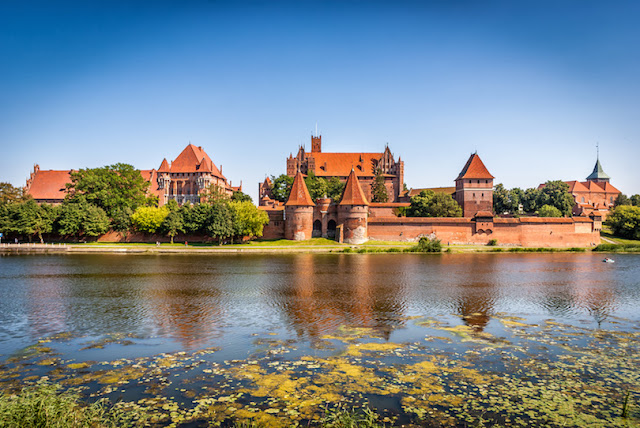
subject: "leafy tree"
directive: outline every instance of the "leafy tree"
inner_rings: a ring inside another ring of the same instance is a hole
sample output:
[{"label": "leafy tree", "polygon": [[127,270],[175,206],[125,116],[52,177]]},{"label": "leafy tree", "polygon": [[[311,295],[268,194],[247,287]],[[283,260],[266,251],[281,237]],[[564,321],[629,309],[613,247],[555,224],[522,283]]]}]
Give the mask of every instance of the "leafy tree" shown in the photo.
[{"label": "leafy tree", "polygon": [[44,204],[40,205],[31,199],[23,203],[17,203],[14,220],[14,231],[20,234],[27,235],[30,242],[32,236],[37,235],[41,243],[44,243],[42,235],[51,232],[53,228],[53,224],[56,216],[56,209],[48,204]]},{"label": "leafy tree", "polygon": [[614,234],[623,238],[640,240],[640,207],[624,205],[620,205],[614,209],[612,213],[608,216],[606,222],[611,228]]},{"label": "leafy tree", "polygon": [[181,212],[177,210],[171,210],[170,208],[168,214],[165,218],[163,222],[161,227],[164,232],[169,236],[171,240],[171,244],[175,243],[174,242],[174,237],[180,232],[184,233],[185,231],[184,224]]},{"label": "leafy tree", "polygon": [[435,238],[431,239],[428,237],[424,236],[419,239],[418,245],[415,247],[415,251],[420,252],[441,252],[442,246],[440,240]]},{"label": "leafy tree", "polygon": [[309,191],[312,200],[314,201],[319,198],[322,198],[327,195],[328,186],[327,182],[324,178],[318,177],[311,171],[309,171],[307,176],[305,179],[305,183]]},{"label": "leafy tree", "polygon": [[340,181],[340,179],[336,177],[331,177],[327,182],[327,197],[331,198],[333,201],[337,202],[341,199],[346,183]]},{"label": "leafy tree", "polygon": [[232,201],[229,205],[234,212],[234,235],[240,237],[248,236],[251,237],[261,237],[263,233],[263,226],[269,223],[269,218],[266,212],[257,208],[257,207],[250,202],[246,201],[242,202],[238,201]]},{"label": "leafy tree", "polygon": [[177,202],[173,199],[171,199],[164,205],[170,212],[174,211],[178,211],[180,207]]},{"label": "leafy tree", "polygon": [[17,202],[22,201],[24,196],[22,188],[16,187],[7,182],[0,182],[0,204],[4,204],[10,202]]},{"label": "leafy tree", "polygon": [[385,179],[380,168],[376,168],[374,180],[372,184],[372,202],[379,202],[383,203],[388,201],[388,195],[387,190],[385,184]]},{"label": "leafy tree", "polygon": [[232,201],[243,202],[252,202],[252,198],[248,195],[244,193],[241,191],[234,191],[231,198]]},{"label": "leafy tree", "polygon": [[211,184],[201,193],[201,197],[200,199],[201,203],[206,203],[213,204],[220,201],[228,201],[232,198],[228,194],[225,188],[216,184]]},{"label": "leafy tree", "polygon": [[294,179],[294,177],[290,177],[285,174],[283,174],[277,177],[273,176],[271,177],[272,185],[272,192],[274,199],[281,202],[285,202],[288,198]]},{"label": "leafy tree", "polygon": [[161,208],[155,207],[148,207],[142,206],[137,208],[131,217],[132,225],[138,230],[147,233],[155,233],[162,225],[169,212],[168,208],[162,207]]},{"label": "leafy tree", "polygon": [[633,206],[640,206],[640,196],[639,194],[635,194],[631,196],[630,199]]},{"label": "leafy tree", "polygon": [[493,192],[493,209],[496,214],[502,214],[506,212],[511,212],[511,202],[509,198],[509,192],[502,183],[498,183],[500,184],[495,185]]},{"label": "leafy tree", "polygon": [[126,213],[145,205],[157,205],[157,198],[148,198],[146,194],[149,184],[142,176],[139,170],[128,164],[117,163],[117,164],[97,168],[83,169],[71,173],[71,183],[67,184],[68,193],[65,199],[72,200],[80,196],[84,196],[88,202],[104,209],[108,216],[114,220],[115,228],[120,230],[128,228]]},{"label": "leafy tree", "polygon": [[84,197],[80,197],[74,202],[66,201],[60,206],[58,216],[56,222],[56,229],[57,233],[63,236],[78,236],[82,235],[89,236],[98,236],[107,232],[110,225],[110,220],[102,208],[89,204]]},{"label": "leafy tree", "polygon": [[522,200],[523,208],[524,211],[530,213],[537,211],[539,207],[540,191],[534,188],[530,188],[525,190]]},{"label": "leafy tree", "polygon": [[633,205],[632,200],[622,193],[620,193],[614,202],[614,207],[616,207],[622,205]]},{"label": "leafy tree", "polygon": [[554,206],[550,205],[543,205],[538,211],[539,218],[540,217],[562,217],[562,212]]},{"label": "leafy tree", "polygon": [[179,211],[182,215],[184,227],[186,233],[206,233],[206,226],[212,210],[212,206],[208,204],[199,203],[194,205],[188,204],[184,204],[181,206]]},{"label": "leafy tree", "polygon": [[110,220],[103,209],[94,205],[87,204],[84,217],[84,220],[82,224],[82,231],[84,235],[94,237],[99,236],[105,233],[109,230]]},{"label": "leafy tree", "polygon": [[222,245],[223,240],[234,235],[234,213],[230,208],[228,203],[222,202],[217,202],[212,205],[205,229],[208,235],[218,239],[219,245]]},{"label": "leafy tree", "polygon": [[133,211],[130,207],[126,206],[117,207],[112,210],[111,216],[113,228],[114,230],[122,232],[128,232],[131,228],[131,218]]},{"label": "leafy tree", "polygon": [[462,209],[456,201],[450,195],[443,193],[436,193],[431,190],[423,190],[418,195],[411,197],[411,203],[406,212],[407,217],[462,217]]},{"label": "leafy tree", "polygon": [[411,196],[410,205],[407,209],[406,213],[407,217],[431,217],[429,209],[430,203],[434,196],[435,192],[431,190],[422,190],[419,194],[412,197]]},{"label": "leafy tree", "polygon": [[437,192],[433,197],[430,202],[429,207],[430,216],[435,217],[462,217],[462,209],[458,203],[453,199],[451,195],[444,193]]},{"label": "leafy tree", "polygon": [[569,188],[568,184],[560,180],[553,181],[547,181],[541,191],[537,202],[538,206],[551,205],[555,207],[565,216],[571,216],[573,207],[575,204],[574,198],[568,190]]}]

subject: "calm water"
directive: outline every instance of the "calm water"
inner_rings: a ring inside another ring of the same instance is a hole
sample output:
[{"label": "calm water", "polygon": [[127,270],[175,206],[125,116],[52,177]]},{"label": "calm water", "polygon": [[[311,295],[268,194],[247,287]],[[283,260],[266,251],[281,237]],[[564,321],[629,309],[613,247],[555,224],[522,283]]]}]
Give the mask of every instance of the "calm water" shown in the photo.
[{"label": "calm water", "polygon": [[[416,356],[447,355],[450,359],[468,361],[468,352],[480,352],[505,342],[520,347],[524,333],[516,328],[524,322],[540,337],[536,345],[516,352],[536,358],[544,353],[551,363],[562,352],[559,343],[585,347],[594,347],[590,340],[601,331],[626,334],[635,350],[640,323],[640,255],[615,255],[616,264],[602,263],[603,254],[540,254],[399,255],[393,254],[195,256],[191,255],[42,255],[0,257],[0,360],[6,373],[18,367],[13,383],[27,376],[43,376],[49,368],[40,355],[25,353],[24,349],[44,338],[54,358],[50,365],[56,367],[73,362],[147,361],[163,354],[197,356],[202,350],[216,347],[200,364],[226,364],[230,361],[256,360],[266,368],[274,361],[291,362],[307,356],[329,359],[347,354],[352,343],[402,344],[419,348],[384,356],[390,365],[416,363]],[[417,417],[401,392],[386,400],[380,399],[382,392],[364,398],[376,408],[383,407],[402,422]],[[114,399],[134,400],[146,394],[127,383],[118,395],[101,387],[95,377],[86,379],[96,392]],[[198,388],[221,394],[216,382],[195,376]],[[487,353],[486,360],[475,368],[484,370],[497,363]],[[619,346],[609,341],[601,345],[615,353]],[[553,338],[556,331],[567,331],[570,337]],[[193,407],[188,393],[180,406]],[[515,323],[504,317],[519,317]]]}]

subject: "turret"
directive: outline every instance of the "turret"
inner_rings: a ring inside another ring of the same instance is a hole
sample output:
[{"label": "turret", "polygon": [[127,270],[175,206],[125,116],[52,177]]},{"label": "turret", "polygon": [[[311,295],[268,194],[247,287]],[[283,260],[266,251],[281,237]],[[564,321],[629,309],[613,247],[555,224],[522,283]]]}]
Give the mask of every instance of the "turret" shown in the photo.
[{"label": "turret", "polygon": [[455,199],[462,208],[464,217],[474,217],[475,214],[482,211],[487,212],[493,212],[493,181],[494,177],[490,174],[477,153],[473,153],[468,160],[464,167],[455,181],[456,184]]},{"label": "turret", "polygon": [[342,226],[342,242],[353,244],[360,244],[368,241],[368,229],[367,224],[368,222],[369,204],[360,184],[354,169],[352,169],[345,185],[345,189],[338,205],[338,221]]},{"label": "turret", "polygon": [[285,204],[285,238],[292,240],[305,240],[312,238],[313,224],[313,210],[315,205],[312,200],[302,174],[298,171],[295,176],[287,202]]},{"label": "turret", "polygon": [[321,151],[321,135],[317,135],[319,136],[312,136],[311,139],[311,152],[314,153],[320,153]]}]

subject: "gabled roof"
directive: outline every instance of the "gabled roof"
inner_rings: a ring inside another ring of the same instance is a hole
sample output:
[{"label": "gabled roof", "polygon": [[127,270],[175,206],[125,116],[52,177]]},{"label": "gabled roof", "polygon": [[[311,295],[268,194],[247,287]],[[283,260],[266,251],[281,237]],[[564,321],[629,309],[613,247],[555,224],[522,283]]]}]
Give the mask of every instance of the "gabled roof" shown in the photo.
[{"label": "gabled roof", "polygon": [[576,180],[572,181],[565,182],[567,183],[569,187],[568,191],[571,193],[578,192],[589,192],[589,190],[585,185],[580,182]]},{"label": "gabled roof", "polygon": [[602,179],[610,179],[611,177],[609,176],[604,172],[602,167],[599,161],[599,159],[597,159],[597,161],[595,165],[592,173],[586,178],[587,180]]},{"label": "gabled roof", "polygon": [[66,184],[71,182],[70,173],[73,171],[67,170],[38,170],[33,174],[27,189],[26,188],[26,193],[30,195],[37,200],[63,200],[66,195]]},{"label": "gabled roof", "polygon": [[375,175],[374,167],[382,157],[384,153],[336,153],[313,152],[304,154],[306,158],[313,157],[315,160],[315,175],[319,177],[328,176],[340,176],[345,177],[349,175],[352,168],[358,176],[371,176]]},{"label": "gabled roof", "polygon": [[164,158],[158,170],[158,172],[169,172],[170,170],[170,168],[166,158]]},{"label": "gabled roof", "polygon": [[587,188],[589,192],[602,193],[604,193],[604,189],[599,185],[602,183],[598,183],[591,181],[586,181],[581,183],[583,185]]},{"label": "gabled roof", "polygon": [[298,171],[294,178],[289,197],[284,206],[315,206],[312,200],[302,174]]},{"label": "gabled roof", "polygon": [[366,198],[359,182],[356,174],[354,170],[352,169],[347,180],[343,194],[341,199],[338,205],[370,205]]},{"label": "gabled roof", "polygon": [[494,177],[489,172],[478,155],[474,152],[470,157],[462,170],[456,180],[463,179],[493,179]]},{"label": "gabled roof", "polygon": [[209,172],[215,176],[226,180],[226,179],[212,161],[205,151],[201,148],[190,143],[171,164],[170,168],[170,172],[175,173],[205,172]]}]

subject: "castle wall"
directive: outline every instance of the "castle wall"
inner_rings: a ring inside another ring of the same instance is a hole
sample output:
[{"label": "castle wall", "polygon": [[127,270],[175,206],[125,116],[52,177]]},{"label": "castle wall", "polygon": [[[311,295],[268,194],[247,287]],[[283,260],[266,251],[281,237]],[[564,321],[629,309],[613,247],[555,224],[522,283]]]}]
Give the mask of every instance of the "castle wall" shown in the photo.
[{"label": "castle wall", "polygon": [[594,229],[594,224],[590,219],[578,220],[567,218],[537,218],[505,219],[497,218],[492,222],[481,225],[476,223],[474,219],[466,218],[431,218],[375,217],[369,218],[368,229],[370,239],[381,240],[416,241],[422,236],[434,236],[444,243],[486,245],[491,239],[496,239],[498,244],[531,247],[584,247],[596,245],[600,242],[599,232]]},{"label": "castle wall", "polygon": [[339,223],[342,224],[343,242],[351,244],[360,244],[365,242],[369,239],[368,226],[368,206],[358,206],[344,205],[338,207],[338,213]]},{"label": "castle wall", "polygon": [[285,232],[284,209],[276,209],[274,210],[264,210],[268,215],[269,219],[269,223],[263,227],[263,239],[285,239]]}]

